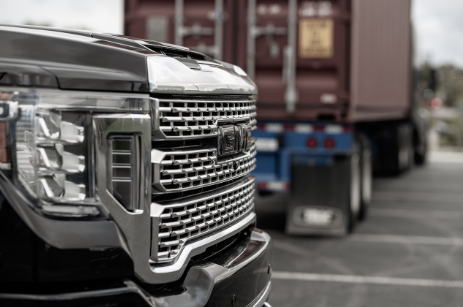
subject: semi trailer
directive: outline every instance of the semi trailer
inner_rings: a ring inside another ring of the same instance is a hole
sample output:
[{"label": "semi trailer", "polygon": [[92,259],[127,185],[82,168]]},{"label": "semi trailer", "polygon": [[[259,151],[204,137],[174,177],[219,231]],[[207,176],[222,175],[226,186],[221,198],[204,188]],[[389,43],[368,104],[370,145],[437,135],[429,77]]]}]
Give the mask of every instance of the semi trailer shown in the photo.
[{"label": "semi trailer", "polygon": [[259,95],[256,105],[259,111],[257,128],[252,134],[257,140],[257,167],[253,172],[260,195],[285,191],[290,195],[287,207],[286,231],[291,234],[342,235],[351,232],[356,223],[366,217],[371,196],[373,172],[396,175],[410,169],[413,163],[424,163],[426,158],[426,128],[418,115],[413,95],[412,32],[410,17],[411,0],[326,0],[314,1],[292,0],[224,0],[196,1],[190,0],[160,1],[126,0],[125,30],[127,34],[156,39],[161,38],[172,43],[183,44],[244,68],[246,72],[257,84]]}]

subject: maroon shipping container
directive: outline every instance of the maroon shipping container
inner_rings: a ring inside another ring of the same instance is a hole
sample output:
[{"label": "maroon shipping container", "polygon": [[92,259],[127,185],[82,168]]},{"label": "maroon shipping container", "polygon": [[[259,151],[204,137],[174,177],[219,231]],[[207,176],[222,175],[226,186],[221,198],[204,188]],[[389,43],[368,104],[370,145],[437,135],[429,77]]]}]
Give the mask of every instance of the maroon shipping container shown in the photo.
[{"label": "maroon shipping container", "polygon": [[283,120],[323,120],[347,122],[400,119],[409,116],[411,107],[410,81],[411,53],[410,0],[333,0],[327,1],[281,0],[127,0],[126,5],[125,29],[127,35],[179,44],[206,53],[216,58],[239,65],[253,77],[259,88],[258,119]]},{"label": "maroon shipping container", "polygon": [[235,50],[233,45],[234,29],[234,0],[125,0],[125,34],[131,36],[175,44],[184,46],[207,54],[217,59],[233,63]]}]

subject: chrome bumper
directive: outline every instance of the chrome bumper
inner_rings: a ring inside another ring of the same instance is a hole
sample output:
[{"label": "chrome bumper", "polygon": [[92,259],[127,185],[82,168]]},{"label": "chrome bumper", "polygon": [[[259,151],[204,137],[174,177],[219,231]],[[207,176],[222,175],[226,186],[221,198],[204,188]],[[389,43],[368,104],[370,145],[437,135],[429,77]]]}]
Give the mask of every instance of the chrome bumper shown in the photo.
[{"label": "chrome bumper", "polygon": [[[265,303],[270,293],[271,288],[270,275],[271,277],[270,261],[271,239],[269,235],[259,230],[253,230],[248,241],[219,256],[215,259],[201,265],[191,267],[186,275],[183,286],[186,290],[178,295],[159,297],[152,296],[135,282],[130,280],[125,280],[124,285],[120,287],[100,290],[43,295],[39,294],[0,293],[0,306],[13,306],[21,301],[46,301],[63,302],[63,306],[70,301],[98,298],[109,298],[126,294],[136,294],[145,302],[145,306],[182,307],[229,306],[231,301],[236,302],[235,306],[258,307],[271,306]],[[231,288],[231,284],[236,285]]]}]

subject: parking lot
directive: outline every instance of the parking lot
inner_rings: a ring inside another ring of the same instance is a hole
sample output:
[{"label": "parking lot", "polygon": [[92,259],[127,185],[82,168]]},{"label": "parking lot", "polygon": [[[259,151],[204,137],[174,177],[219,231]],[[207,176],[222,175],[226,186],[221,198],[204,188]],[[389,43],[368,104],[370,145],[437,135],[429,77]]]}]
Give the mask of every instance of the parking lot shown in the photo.
[{"label": "parking lot", "polygon": [[343,238],[321,238],[288,236],[284,234],[285,206],[288,195],[282,194],[257,198],[258,226],[269,232],[274,240],[273,273],[273,289],[270,300],[271,306],[348,306],[461,306],[463,298],[463,192],[461,188],[463,180],[463,159],[457,154],[433,154],[427,166],[418,168],[397,178],[375,178],[373,189],[373,199],[367,220],[357,226],[353,234]]}]

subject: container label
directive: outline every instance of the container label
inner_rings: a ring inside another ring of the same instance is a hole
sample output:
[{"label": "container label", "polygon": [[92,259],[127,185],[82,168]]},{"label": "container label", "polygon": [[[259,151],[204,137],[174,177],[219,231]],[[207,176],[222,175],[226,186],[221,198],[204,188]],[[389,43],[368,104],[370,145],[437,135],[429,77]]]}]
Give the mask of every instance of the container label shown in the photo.
[{"label": "container label", "polygon": [[333,55],[333,45],[334,23],[332,19],[301,19],[299,23],[299,58],[331,58]]}]

